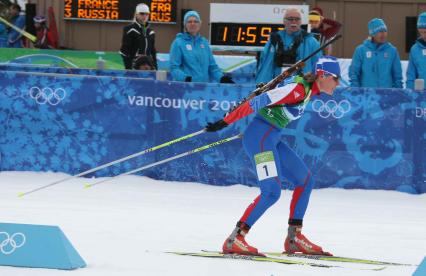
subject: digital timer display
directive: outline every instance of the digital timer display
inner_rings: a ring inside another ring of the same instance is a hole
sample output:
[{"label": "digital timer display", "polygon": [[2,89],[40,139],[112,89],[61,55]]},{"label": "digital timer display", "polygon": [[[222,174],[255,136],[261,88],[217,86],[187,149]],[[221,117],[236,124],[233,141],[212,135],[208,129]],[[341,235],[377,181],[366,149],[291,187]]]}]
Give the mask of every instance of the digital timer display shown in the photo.
[{"label": "digital timer display", "polygon": [[132,21],[134,16],[135,8],[139,3],[146,3],[150,8],[150,22],[161,23],[176,23],[176,4],[177,0],[64,0],[64,18],[67,19],[92,20],[111,21]]},{"label": "digital timer display", "polygon": [[246,23],[228,23],[218,22],[216,23],[211,23],[211,30],[210,41],[211,45],[226,46],[252,46],[263,47],[267,43],[270,33],[284,29],[283,24],[260,24],[256,23],[252,24]]}]

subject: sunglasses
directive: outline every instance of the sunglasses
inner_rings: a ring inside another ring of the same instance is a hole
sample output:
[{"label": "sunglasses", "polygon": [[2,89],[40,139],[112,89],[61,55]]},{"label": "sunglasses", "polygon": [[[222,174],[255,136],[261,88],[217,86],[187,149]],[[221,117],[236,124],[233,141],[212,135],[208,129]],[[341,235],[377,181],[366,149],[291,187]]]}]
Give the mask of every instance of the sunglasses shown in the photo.
[{"label": "sunglasses", "polygon": [[139,15],[149,15],[149,13],[141,13],[143,12],[139,13]]},{"label": "sunglasses", "polygon": [[322,75],[323,77],[327,77],[331,76],[332,77],[334,81],[338,82],[340,80],[340,76],[334,75],[336,74],[327,73],[323,73]]},{"label": "sunglasses", "polygon": [[288,21],[293,21],[297,22],[301,20],[301,18],[297,17],[288,17],[284,19]]}]

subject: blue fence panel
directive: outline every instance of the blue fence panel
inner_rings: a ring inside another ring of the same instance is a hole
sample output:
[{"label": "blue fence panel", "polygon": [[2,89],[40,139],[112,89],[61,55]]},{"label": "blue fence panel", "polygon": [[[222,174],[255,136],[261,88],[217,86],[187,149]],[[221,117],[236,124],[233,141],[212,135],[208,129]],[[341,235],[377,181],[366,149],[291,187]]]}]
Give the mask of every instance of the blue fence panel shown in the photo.
[{"label": "blue fence panel", "polygon": [[[254,85],[231,85],[167,82],[130,78],[98,76],[36,75],[19,72],[0,72],[0,169],[7,170],[61,171],[74,174],[170,140],[200,130],[207,122],[219,119],[233,103],[244,97],[253,89]],[[425,147],[426,129],[426,95],[408,90],[352,89],[346,88],[337,90],[333,98],[323,95],[312,100],[302,118],[283,131],[283,137],[305,161],[316,177],[316,187],[333,187],[398,190],[413,193],[426,193]],[[241,144],[238,140],[187,157],[182,161],[174,161],[148,170],[143,174],[159,179],[202,182],[217,185],[229,185],[237,183],[255,186],[255,175]],[[250,116],[218,133],[207,133],[98,172],[99,176],[114,175],[244,131]]]}]

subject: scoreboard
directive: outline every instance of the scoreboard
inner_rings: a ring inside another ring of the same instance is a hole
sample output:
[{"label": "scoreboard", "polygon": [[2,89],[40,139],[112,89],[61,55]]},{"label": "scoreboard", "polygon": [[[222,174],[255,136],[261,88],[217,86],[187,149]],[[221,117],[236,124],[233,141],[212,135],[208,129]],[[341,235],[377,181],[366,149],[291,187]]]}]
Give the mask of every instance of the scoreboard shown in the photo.
[{"label": "scoreboard", "polygon": [[150,22],[159,23],[176,23],[176,14],[177,0],[64,0],[64,19],[75,20],[115,21],[120,22],[133,20],[136,6],[140,3],[146,3],[150,8]]},{"label": "scoreboard", "polygon": [[210,3],[210,43],[213,50],[232,50],[255,51],[263,50],[264,45],[267,43],[270,33],[284,29],[283,20],[283,16],[288,9],[297,9],[301,14],[301,23],[303,29],[307,28],[309,7],[308,5],[247,4]]}]

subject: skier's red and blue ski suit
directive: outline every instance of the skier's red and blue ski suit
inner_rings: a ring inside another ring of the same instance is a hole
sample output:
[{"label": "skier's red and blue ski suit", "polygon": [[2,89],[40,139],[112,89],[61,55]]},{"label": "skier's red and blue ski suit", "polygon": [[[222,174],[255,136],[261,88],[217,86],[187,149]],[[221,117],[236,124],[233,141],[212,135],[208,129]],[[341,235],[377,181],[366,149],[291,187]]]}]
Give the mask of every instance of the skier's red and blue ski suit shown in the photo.
[{"label": "skier's red and blue ski suit", "polygon": [[314,185],[314,179],[306,165],[288,145],[281,141],[281,130],[287,126],[290,122],[301,117],[311,96],[320,94],[316,83],[308,83],[299,76],[295,76],[279,87],[264,93],[246,102],[228,114],[223,120],[228,124],[232,123],[252,113],[257,113],[255,117],[244,132],[243,139],[243,145],[253,164],[256,169],[258,178],[258,184],[261,190],[260,194],[248,207],[239,221],[251,226],[261,217],[263,213],[279,199],[282,187],[282,182],[286,180],[292,183],[295,187],[290,207],[289,224],[296,225],[301,225],[307,208],[311,192]]}]

